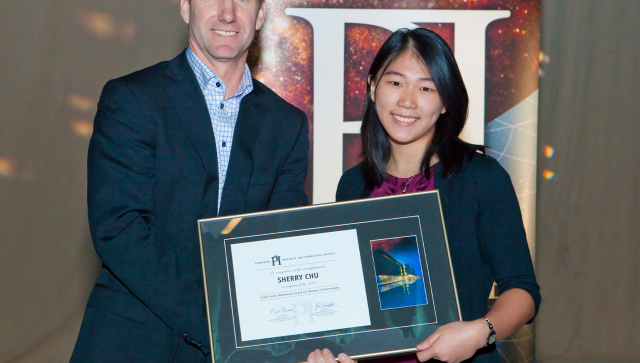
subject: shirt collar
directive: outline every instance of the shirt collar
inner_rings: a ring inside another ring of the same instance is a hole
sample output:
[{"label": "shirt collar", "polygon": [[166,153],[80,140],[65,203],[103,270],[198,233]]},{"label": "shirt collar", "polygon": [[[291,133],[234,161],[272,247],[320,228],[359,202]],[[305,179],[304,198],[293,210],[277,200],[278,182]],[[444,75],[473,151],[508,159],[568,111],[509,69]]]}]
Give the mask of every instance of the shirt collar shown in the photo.
[{"label": "shirt collar", "polygon": [[[219,82],[224,84],[221,79],[194,54],[190,47],[188,47],[186,53],[188,61],[195,75],[200,87],[203,91],[208,88],[208,85],[212,82]],[[232,96],[230,98],[238,96],[243,97],[253,90],[253,85],[251,72],[247,64],[245,63],[240,84],[239,83],[238,91]],[[224,90],[224,87],[216,88],[217,89]]]}]

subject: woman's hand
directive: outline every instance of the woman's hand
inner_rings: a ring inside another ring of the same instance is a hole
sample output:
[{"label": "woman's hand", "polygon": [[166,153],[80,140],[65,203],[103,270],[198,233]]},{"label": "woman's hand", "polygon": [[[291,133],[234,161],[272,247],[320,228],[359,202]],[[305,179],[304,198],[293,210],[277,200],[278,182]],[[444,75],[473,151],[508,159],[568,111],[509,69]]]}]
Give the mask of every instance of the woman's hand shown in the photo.
[{"label": "woman's hand", "polygon": [[418,351],[417,357],[420,362],[424,362],[430,359],[436,359],[444,362],[453,363],[457,363],[472,357],[474,353],[485,345],[489,330],[488,326],[483,319],[466,322],[454,322],[444,325],[439,328],[423,342],[417,346]]},{"label": "woman's hand", "polygon": [[[417,356],[421,363],[432,358],[451,363],[458,363],[471,357],[476,351],[484,346],[489,333],[489,327],[482,318],[474,321],[464,322],[454,322],[442,326],[423,342],[417,346],[418,351]],[[502,293],[486,316],[491,321],[495,331],[497,339],[504,339],[519,330],[529,320],[534,316],[535,308],[533,299],[529,293],[519,288],[513,288]]]},{"label": "woman's hand", "polygon": [[[332,363],[337,362],[331,351],[325,348],[322,352],[318,349],[310,353],[307,359],[307,363]],[[338,356],[338,360],[342,363],[357,363],[344,353],[340,353]]]}]

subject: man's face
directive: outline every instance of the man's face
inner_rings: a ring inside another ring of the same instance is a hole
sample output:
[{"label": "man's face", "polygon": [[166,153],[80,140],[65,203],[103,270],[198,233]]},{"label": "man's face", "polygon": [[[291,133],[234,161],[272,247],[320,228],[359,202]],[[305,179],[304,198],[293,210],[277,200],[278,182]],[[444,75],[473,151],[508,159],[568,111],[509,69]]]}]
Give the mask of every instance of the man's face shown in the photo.
[{"label": "man's face", "polygon": [[208,58],[214,61],[237,61],[247,52],[256,32],[263,24],[266,12],[264,1],[256,0],[181,0],[181,11],[184,21],[189,24],[190,38],[203,53]]}]

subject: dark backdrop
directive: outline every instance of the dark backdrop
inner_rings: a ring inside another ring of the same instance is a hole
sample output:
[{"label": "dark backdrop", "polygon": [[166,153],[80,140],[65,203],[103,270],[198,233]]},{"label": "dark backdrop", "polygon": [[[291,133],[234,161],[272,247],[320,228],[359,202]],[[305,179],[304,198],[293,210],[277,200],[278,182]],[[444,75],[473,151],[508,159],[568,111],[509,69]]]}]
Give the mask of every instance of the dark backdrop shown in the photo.
[{"label": "dark backdrop", "polygon": [[[84,306],[100,265],[89,239],[85,203],[86,177],[85,159],[97,97],[105,81],[172,57],[186,46],[186,28],[178,13],[178,0],[43,0],[0,1],[0,362],[67,362],[79,329]],[[542,27],[542,48],[552,61],[542,67],[546,75],[540,82],[539,176],[545,168],[556,172],[555,180],[538,179],[537,273],[544,297],[536,327],[538,361],[640,361],[640,174],[639,161],[640,116],[640,0],[543,0]],[[543,158],[542,146],[551,145],[557,150],[553,159]]]},{"label": "dark backdrop", "polygon": [[[537,361],[542,362],[558,361],[599,362],[640,361],[640,28],[640,0],[543,0],[541,49],[550,57],[550,63],[541,67],[547,75],[540,80],[539,141],[539,174],[546,169],[556,172],[555,180],[539,178],[536,247],[537,276],[542,289],[543,300],[536,326]],[[547,145],[554,147],[556,154],[551,160],[543,157],[542,148]]]}]

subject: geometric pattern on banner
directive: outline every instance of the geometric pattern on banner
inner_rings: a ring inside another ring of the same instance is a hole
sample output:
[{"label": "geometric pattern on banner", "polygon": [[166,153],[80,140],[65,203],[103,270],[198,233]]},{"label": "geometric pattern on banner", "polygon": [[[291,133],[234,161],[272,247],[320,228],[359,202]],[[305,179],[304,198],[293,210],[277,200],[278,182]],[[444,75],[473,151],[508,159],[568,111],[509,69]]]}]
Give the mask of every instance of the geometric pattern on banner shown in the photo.
[{"label": "geometric pattern on banner", "polygon": [[[534,251],[535,241],[535,213],[537,150],[538,100],[538,91],[535,91],[523,101],[485,126],[485,144],[488,148],[487,154],[497,159],[509,174],[515,189],[523,216],[523,220],[532,257],[535,261]],[[506,339],[496,342],[501,363],[524,363],[535,362],[534,345],[534,339],[535,325],[526,325],[520,330]]]},{"label": "geometric pattern on banner", "polygon": [[517,332],[505,339],[496,342],[500,358],[500,363],[535,363],[534,346],[534,330],[535,324],[526,325]]},{"label": "geometric pattern on banner", "polygon": [[510,175],[521,209],[529,246],[533,258],[535,235],[535,213],[537,150],[538,100],[538,91],[536,91],[511,109],[489,123],[485,127],[485,145],[489,147],[487,154],[497,159]]}]

